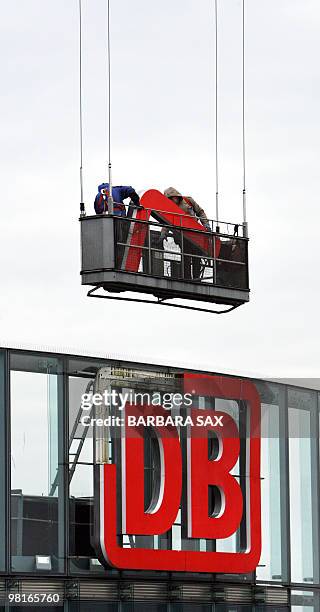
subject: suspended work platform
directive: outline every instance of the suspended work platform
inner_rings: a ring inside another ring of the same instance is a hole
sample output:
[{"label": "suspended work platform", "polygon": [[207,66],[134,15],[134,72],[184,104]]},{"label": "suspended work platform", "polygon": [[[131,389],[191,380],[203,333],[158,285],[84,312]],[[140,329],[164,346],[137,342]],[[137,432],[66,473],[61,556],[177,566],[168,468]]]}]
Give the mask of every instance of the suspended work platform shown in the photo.
[{"label": "suspended work platform", "polygon": [[244,236],[245,231],[242,225],[220,223],[218,232],[214,221],[210,221],[212,232],[205,229],[196,218],[183,213],[177,205],[155,190],[150,190],[141,198],[142,210],[129,205],[126,216],[111,215],[107,214],[81,217],[81,242],[82,264],[81,272],[82,284],[104,289],[109,293],[133,292],[152,295],[162,302],[167,300],[178,299],[220,304],[236,307],[249,301],[248,262],[248,238]]}]

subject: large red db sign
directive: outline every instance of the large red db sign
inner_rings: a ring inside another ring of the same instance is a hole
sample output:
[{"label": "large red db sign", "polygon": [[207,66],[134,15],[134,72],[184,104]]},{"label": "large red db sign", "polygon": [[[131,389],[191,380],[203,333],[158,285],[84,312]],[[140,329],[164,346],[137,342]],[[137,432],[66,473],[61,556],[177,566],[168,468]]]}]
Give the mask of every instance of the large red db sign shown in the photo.
[{"label": "large red db sign", "polygon": [[[246,380],[226,377],[184,374],[184,392],[195,398],[178,422],[168,418],[168,411],[161,406],[147,405],[127,405],[123,417],[123,431],[117,442],[119,448],[114,463],[96,466],[96,547],[101,561],[116,568],[197,572],[249,573],[257,567],[261,552],[260,461],[260,399],[254,384]],[[158,460],[156,485],[148,507],[145,503],[145,422],[151,423],[158,450]],[[164,533],[169,535],[179,513],[183,544],[176,551],[169,536],[160,543]],[[226,552],[222,542],[237,533],[233,552]],[[227,400],[239,414],[220,408],[228,402],[220,400]],[[212,506],[212,497],[219,501]],[[197,398],[202,398],[202,406]]]}]

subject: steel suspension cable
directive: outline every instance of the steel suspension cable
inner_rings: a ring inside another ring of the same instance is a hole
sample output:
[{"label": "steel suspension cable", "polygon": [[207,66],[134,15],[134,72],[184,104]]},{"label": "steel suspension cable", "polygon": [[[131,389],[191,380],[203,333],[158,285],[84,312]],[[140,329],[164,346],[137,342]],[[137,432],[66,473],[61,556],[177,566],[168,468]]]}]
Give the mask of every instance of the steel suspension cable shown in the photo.
[{"label": "steel suspension cable", "polygon": [[108,91],[108,179],[109,185],[108,208],[108,213],[113,215],[113,208],[112,185],[112,173],[111,150],[111,45],[110,22],[110,0],[107,0],[107,69]]},{"label": "steel suspension cable", "polygon": [[80,139],[80,215],[85,216],[84,192],[83,185],[83,104],[82,100],[83,96],[82,85],[82,4],[81,0],[79,0],[79,117]]},{"label": "steel suspension cable", "polygon": [[247,214],[246,205],[246,118],[245,95],[245,30],[245,0],[242,0],[242,138],[243,172],[243,218],[244,236],[248,236]]},{"label": "steel suspension cable", "polygon": [[219,144],[218,139],[218,11],[217,0],[215,0],[214,9],[215,35],[215,167],[216,189],[216,231],[219,232],[220,231],[219,224],[219,173],[218,144]]}]

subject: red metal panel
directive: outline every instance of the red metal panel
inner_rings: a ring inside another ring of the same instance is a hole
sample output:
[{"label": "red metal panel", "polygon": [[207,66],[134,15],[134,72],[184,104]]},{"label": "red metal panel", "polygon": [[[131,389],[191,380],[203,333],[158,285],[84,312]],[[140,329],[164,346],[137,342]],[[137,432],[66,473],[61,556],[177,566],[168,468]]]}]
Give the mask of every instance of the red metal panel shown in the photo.
[{"label": "red metal panel", "polygon": [[[207,231],[195,217],[184,213],[180,207],[174,202],[165,196],[160,192],[156,190],[149,190],[142,196],[141,201],[142,205],[147,209],[151,209],[160,222],[166,223],[187,229],[196,230],[201,230],[201,232],[207,232]],[[198,246],[203,253],[204,254],[211,256],[212,248],[211,249],[210,231],[208,234],[208,238],[203,234],[199,234],[192,232],[184,232],[184,237],[191,241],[194,245]],[[216,242],[216,256],[219,256],[220,245],[220,241],[217,237]]]},{"label": "red metal panel", "polygon": [[[141,197],[141,203],[145,209],[136,211],[135,219],[142,221],[148,221],[151,215],[163,225],[169,224],[185,230],[190,229],[208,233],[208,238],[202,233],[184,231],[184,239],[196,246],[203,254],[213,258],[213,245],[211,233],[206,230],[192,215],[184,214],[179,206],[166,197],[160,192],[156,190],[149,190]],[[130,228],[124,263],[124,269],[128,271],[134,272],[138,271],[142,253],[142,248],[145,243],[147,232],[147,225],[133,221]],[[220,249],[221,243],[219,238],[215,238],[215,256],[218,257]]]},{"label": "red metal panel", "polygon": [[[135,223],[134,219],[130,225],[127,241],[128,246],[125,249],[122,268],[123,267],[124,270],[132,272],[138,272],[139,267],[142,255],[142,247],[145,245],[148,228],[147,224],[143,223]],[[132,218],[141,221],[148,221],[150,217],[150,212],[143,209],[139,209],[134,211]]]}]

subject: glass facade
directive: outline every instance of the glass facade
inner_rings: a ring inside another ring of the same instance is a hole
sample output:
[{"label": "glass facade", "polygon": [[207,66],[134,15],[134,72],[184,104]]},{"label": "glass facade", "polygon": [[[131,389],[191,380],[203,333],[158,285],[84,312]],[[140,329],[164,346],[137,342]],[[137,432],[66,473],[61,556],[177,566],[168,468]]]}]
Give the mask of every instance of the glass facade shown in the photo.
[{"label": "glass facade", "polygon": [[[94,431],[79,424],[82,394],[91,392],[99,368],[109,366],[123,381],[123,388],[131,388],[128,380],[141,370],[168,378],[182,375],[180,370],[99,359],[4,349],[0,353],[0,435],[1,439],[0,488],[0,601],[4,605],[9,594],[33,593],[42,586],[47,592],[59,594],[59,605],[50,608],[75,611],[150,612],[244,612],[251,610],[272,610],[319,611],[319,397],[317,391],[277,382],[255,381],[260,395],[262,408],[261,457],[262,530],[262,554],[256,572],[248,575],[216,574],[185,574],[165,572],[121,571],[104,568],[98,560],[93,541],[94,521]],[[175,550],[186,549],[188,544],[183,535],[183,513],[180,509],[171,532],[154,539],[155,548],[165,548],[167,539]],[[154,475],[159,462],[150,438],[145,439],[145,497],[150,502],[154,485]],[[216,551],[235,552],[242,548],[240,528],[239,533],[214,543]],[[217,399],[212,409],[231,414],[241,429],[241,412],[233,401]],[[212,550],[212,541],[199,540],[193,545],[200,551]],[[208,398],[199,398],[199,409],[209,407]],[[24,610],[17,598],[11,610]],[[214,455],[215,443],[213,439],[208,453]],[[136,547],[144,546],[145,542],[136,538]],[[236,477],[240,468],[237,463],[232,471]],[[123,546],[130,546],[131,542],[124,539]]]}]

